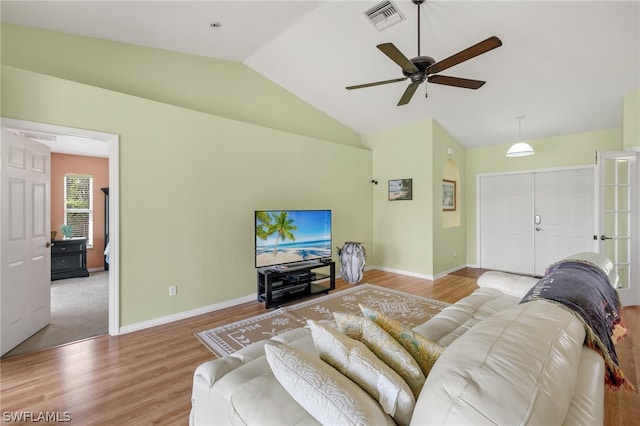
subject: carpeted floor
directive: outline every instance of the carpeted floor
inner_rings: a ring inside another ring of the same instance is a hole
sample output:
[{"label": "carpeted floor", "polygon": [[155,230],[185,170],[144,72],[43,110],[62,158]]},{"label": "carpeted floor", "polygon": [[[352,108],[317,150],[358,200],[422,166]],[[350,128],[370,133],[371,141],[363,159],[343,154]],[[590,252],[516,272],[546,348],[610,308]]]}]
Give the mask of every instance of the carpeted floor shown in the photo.
[{"label": "carpeted floor", "polygon": [[224,356],[257,341],[264,340],[292,329],[306,326],[307,319],[320,320],[333,320],[333,312],[340,312],[360,314],[359,303],[376,310],[382,312],[411,327],[421,324],[450,304],[371,284],[361,284],[348,289],[323,296],[314,297],[300,303],[287,306],[250,318],[205,331],[196,333],[196,337],[218,356]]},{"label": "carpeted floor", "polygon": [[51,323],[12,350],[5,354],[4,358],[32,352],[103,334],[108,333],[108,271],[91,273],[89,277],[83,278],[71,278],[62,280],[52,281],[51,286]]}]

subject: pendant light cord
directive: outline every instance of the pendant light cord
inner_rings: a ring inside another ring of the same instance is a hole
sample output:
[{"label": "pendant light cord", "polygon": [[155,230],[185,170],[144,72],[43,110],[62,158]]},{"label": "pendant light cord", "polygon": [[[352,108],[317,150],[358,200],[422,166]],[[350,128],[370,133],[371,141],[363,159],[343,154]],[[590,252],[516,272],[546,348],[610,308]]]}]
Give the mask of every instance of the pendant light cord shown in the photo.
[{"label": "pendant light cord", "polygon": [[517,142],[521,142],[522,141],[521,130],[521,122],[524,117],[526,116],[522,115],[521,115],[516,117],[519,121],[519,133]]}]

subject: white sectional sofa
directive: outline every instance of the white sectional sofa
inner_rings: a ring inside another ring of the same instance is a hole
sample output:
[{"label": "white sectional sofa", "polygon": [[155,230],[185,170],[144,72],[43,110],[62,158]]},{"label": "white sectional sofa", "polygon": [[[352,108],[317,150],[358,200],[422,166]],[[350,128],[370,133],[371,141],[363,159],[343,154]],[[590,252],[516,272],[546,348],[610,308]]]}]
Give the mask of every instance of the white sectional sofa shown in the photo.
[{"label": "white sectional sofa", "polygon": [[[446,347],[433,366],[415,402],[410,425],[602,425],[604,418],[604,363],[602,357],[584,345],[585,329],[571,312],[543,300],[520,304],[520,300],[538,279],[491,271],[478,278],[478,290],[447,308],[430,320],[416,327],[415,331]],[[301,328],[276,336],[270,341],[258,342],[226,357],[207,362],[198,367],[194,376],[190,422],[192,426],[222,424],[315,425],[321,423],[299,404],[275,376],[265,355],[265,346],[277,342],[297,349],[319,360],[309,328]],[[601,266],[615,283],[615,278],[608,260],[592,253],[579,256]],[[393,420],[378,406],[380,411],[377,423],[393,424]]]}]

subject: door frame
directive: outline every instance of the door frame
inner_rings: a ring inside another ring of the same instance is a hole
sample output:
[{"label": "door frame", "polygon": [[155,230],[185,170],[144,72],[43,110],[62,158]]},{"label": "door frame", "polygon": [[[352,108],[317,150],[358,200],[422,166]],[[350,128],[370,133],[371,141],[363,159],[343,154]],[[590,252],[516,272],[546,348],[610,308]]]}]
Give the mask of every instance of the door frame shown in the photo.
[{"label": "door frame", "polygon": [[[618,289],[621,299],[622,304],[626,306],[635,306],[640,304],[640,278],[637,272],[640,268],[640,200],[632,195],[630,198],[630,223],[629,234],[631,239],[630,244],[629,262],[630,272],[628,275],[627,289]],[[631,195],[635,192],[637,194],[640,187],[640,149],[633,149],[625,151],[597,151],[596,156],[597,162],[597,166],[596,170],[598,183],[598,188],[601,192],[598,196],[599,205],[598,214],[598,236],[604,235],[605,231],[604,208],[604,171],[605,165],[602,160],[611,157],[635,157],[632,161],[634,166],[629,170],[630,186]],[[605,250],[604,241],[598,239],[600,252],[604,254]],[[616,259],[610,259],[615,262]]]},{"label": "door frame", "polygon": [[120,334],[119,273],[119,145],[119,135],[115,134],[55,125],[0,117],[1,128],[5,128],[44,133],[73,136],[92,139],[108,144],[110,202],[109,207],[110,234],[109,249],[110,262],[109,267],[109,334],[113,336]]}]

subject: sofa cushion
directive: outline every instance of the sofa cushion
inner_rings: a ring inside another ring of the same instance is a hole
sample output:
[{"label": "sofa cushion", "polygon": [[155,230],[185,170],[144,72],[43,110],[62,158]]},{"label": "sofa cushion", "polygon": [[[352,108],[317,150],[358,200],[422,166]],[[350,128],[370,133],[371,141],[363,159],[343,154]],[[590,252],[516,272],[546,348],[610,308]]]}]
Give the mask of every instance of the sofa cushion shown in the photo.
[{"label": "sofa cushion", "polygon": [[367,318],[361,316],[336,312],[334,315],[339,330],[348,336],[354,339],[360,340],[382,360],[401,376],[407,383],[416,397],[419,394],[425,381],[425,377],[420,367],[410,354],[390,335],[374,322]]},{"label": "sofa cushion", "polygon": [[412,415],[415,404],[415,398],[407,383],[392,369],[381,360],[361,342],[347,336],[335,329],[308,319],[307,323],[311,331],[314,342],[321,359],[331,365],[362,388],[382,405],[386,413],[390,414],[399,425],[408,425]]},{"label": "sofa cushion", "polygon": [[[555,305],[544,301],[535,301],[505,309],[478,323],[461,338],[452,343],[441,356],[430,373],[424,388],[418,399],[411,424],[422,425],[499,424],[523,424],[558,425],[563,423],[576,390],[585,334],[584,328],[574,315]],[[605,379],[600,375],[601,385]]]},{"label": "sofa cushion", "polygon": [[245,425],[254,424],[265,424],[265,419],[268,419],[268,423],[275,425],[294,424],[298,426],[320,425],[321,424],[293,399],[291,395],[285,390],[272,373],[269,372],[256,377],[241,384],[232,395],[230,400],[231,410],[229,414],[233,423]]},{"label": "sofa cushion", "polygon": [[390,317],[380,312],[360,304],[360,308],[362,312],[363,316],[367,317],[383,328],[388,333],[406,349],[417,362],[425,376],[427,376],[433,365],[444,350],[443,347],[418,333],[413,330],[409,327]]},{"label": "sofa cushion", "polygon": [[396,424],[367,393],[356,384],[319,358],[286,345],[274,344],[265,345],[265,354],[270,367],[279,383],[286,389],[293,398],[319,422],[323,424],[358,425],[378,424],[383,425],[391,425]]},{"label": "sofa cushion", "polygon": [[490,288],[480,288],[470,295],[445,308],[428,321],[414,328],[415,331],[444,347],[449,345],[480,321],[498,312],[518,304],[520,300],[518,297],[507,295],[496,289]]}]

